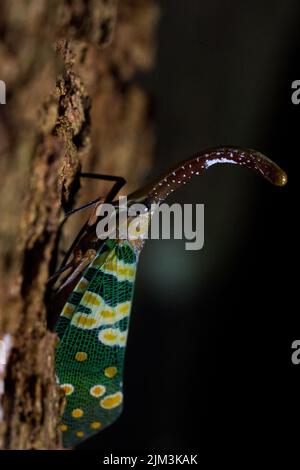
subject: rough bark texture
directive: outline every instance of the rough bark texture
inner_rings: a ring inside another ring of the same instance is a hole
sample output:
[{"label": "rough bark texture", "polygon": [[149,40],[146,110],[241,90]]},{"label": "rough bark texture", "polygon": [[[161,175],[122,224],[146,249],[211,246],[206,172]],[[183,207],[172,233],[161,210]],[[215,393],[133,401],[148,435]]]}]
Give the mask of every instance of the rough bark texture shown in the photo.
[{"label": "rough bark texture", "polygon": [[[149,116],[149,101],[144,91],[134,83],[133,77],[137,70],[148,71],[154,62],[154,35],[158,14],[155,0],[121,0],[118,5],[115,0],[3,0],[1,4],[0,31],[0,79],[7,83],[7,105],[0,105],[0,207],[2,218],[0,230],[0,310],[0,337],[11,335],[12,346],[5,370],[5,393],[2,398],[1,447],[8,449],[56,449],[61,447],[58,423],[65,402],[55,381],[54,366],[54,351],[56,336],[46,329],[46,284],[53,261],[58,225],[62,218],[63,211],[79,201],[76,194],[79,187],[77,175],[80,170],[121,175],[128,179],[127,191],[140,182],[150,166],[153,147],[153,133]],[[82,200],[88,201],[93,191],[86,184]],[[97,184],[97,192],[104,195],[108,186]]]}]

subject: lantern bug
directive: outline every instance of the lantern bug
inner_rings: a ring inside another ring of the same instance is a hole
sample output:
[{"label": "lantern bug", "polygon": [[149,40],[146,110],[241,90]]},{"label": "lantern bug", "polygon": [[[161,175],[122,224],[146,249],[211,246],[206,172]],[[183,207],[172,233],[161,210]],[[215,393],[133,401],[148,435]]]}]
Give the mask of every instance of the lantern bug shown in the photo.
[{"label": "lantern bug", "polygon": [[[53,278],[63,276],[60,287],[55,292],[52,301],[51,322],[60,338],[56,349],[56,369],[57,379],[66,396],[66,404],[60,426],[63,436],[64,447],[74,446],[113,423],[121,413],[123,402],[122,382],[126,341],[137,265],[144,241],[143,236],[124,239],[119,238],[99,240],[96,234],[96,226],[99,219],[97,211],[105,199],[99,198],[85,206],[95,205],[92,215],[80,231],[66,257],[61,268]],[[198,153],[168,171],[162,176],[142,189],[136,191],[128,196],[128,207],[136,202],[143,203],[149,209],[144,216],[149,224],[152,214],[150,208],[152,203],[159,204],[171,193],[185,184],[194,176],[203,174],[211,165],[222,163],[228,163],[241,165],[253,170],[275,185],[282,186],[287,182],[286,174],[274,163],[262,154],[254,150],[231,147],[220,147]],[[115,184],[106,200],[113,199],[124,182],[123,178],[104,177],[104,179],[115,180]],[[133,222],[129,217],[127,223]]]}]

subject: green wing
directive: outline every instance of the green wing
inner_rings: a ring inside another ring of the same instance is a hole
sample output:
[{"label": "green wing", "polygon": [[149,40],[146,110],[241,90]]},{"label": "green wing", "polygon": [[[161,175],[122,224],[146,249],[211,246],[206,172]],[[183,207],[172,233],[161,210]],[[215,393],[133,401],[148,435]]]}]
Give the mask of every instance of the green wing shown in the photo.
[{"label": "green wing", "polygon": [[116,243],[107,242],[84,273],[68,300],[61,313],[56,328],[60,340],[56,350],[56,371],[58,382],[65,391],[67,402],[60,427],[63,432],[63,443],[66,448],[79,443],[114,422],[121,412],[123,399],[122,382],[125,349],[136,270],[137,256],[128,242],[124,241]]}]

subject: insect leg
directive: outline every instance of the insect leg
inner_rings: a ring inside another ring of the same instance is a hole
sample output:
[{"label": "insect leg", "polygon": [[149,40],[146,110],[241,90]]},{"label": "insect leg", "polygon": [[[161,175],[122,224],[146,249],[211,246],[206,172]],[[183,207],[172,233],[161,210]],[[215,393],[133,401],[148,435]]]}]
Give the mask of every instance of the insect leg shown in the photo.
[{"label": "insect leg", "polygon": [[117,176],[99,174],[87,173],[79,173],[79,177],[87,178],[104,180],[109,181],[114,181],[115,183],[110,191],[107,195],[105,201],[106,202],[111,202],[126,183],[126,182],[125,178]]},{"label": "insect leg", "polygon": [[[67,213],[59,229],[60,231],[67,218],[71,215],[79,211],[89,207],[96,204],[102,200],[104,203],[108,203],[113,201],[113,200],[121,189],[126,183],[126,180],[122,177],[110,175],[106,175],[94,173],[79,173],[79,177],[111,181],[115,183],[107,195],[105,199],[103,197],[99,197],[93,201],[90,202],[78,208],[74,209]],[[74,249],[78,243],[88,226],[87,222],[81,229],[74,240],[71,246],[67,252],[65,256],[60,269],[64,267]]]},{"label": "insect leg", "polygon": [[[81,210],[83,210],[96,204],[101,202],[112,202],[120,190],[126,183],[125,179],[117,176],[88,173],[79,173],[79,177],[97,179],[101,180],[112,181],[115,183],[107,195],[106,198],[100,197],[78,208],[76,208],[67,213],[59,227],[57,239],[58,240],[64,224],[69,216]],[[76,249],[81,247],[81,241],[87,239],[92,228],[90,225],[88,220],[82,227],[65,255],[62,263],[59,269],[52,275],[48,281],[51,286],[59,277],[63,273],[68,269],[72,270],[70,274],[72,277],[72,274],[80,264],[80,260],[74,256],[73,257],[70,262],[68,262],[71,255],[75,253]],[[48,322],[53,325],[56,321],[60,312],[61,308],[53,308],[48,317]],[[62,289],[61,293],[65,300],[68,294],[67,289]],[[57,304],[54,299],[54,304]]]},{"label": "insect leg", "polygon": [[68,263],[70,264],[67,264],[63,267],[61,268],[57,271],[48,279],[47,284],[52,283],[56,280],[58,276],[73,266],[73,263]]},{"label": "insect leg", "polygon": [[[94,205],[102,201],[105,202],[111,202],[116,196],[122,187],[126,184],[126,180],[122,177],[110,175],[106,175],[94,173],[79,173],[79,177],[109,181],[113,181],[115,183],[107,195],[106,198],[100,197],[90,202],[72,210],[68,212],[65,216],[58,229],[58,239],[64,224],[68,218],[70,216],[78,212]],[[63,261],[58,271],[53,274],[50,279],[56,278],[64,269],[70,256],[78,244],[80,240],[87,230],[88,228],[88,221],[80,230],[64,257]]]},{"label": "insect leg", "polygon": [[65,214],[65,217],[61,224],[63,225],[68,217],[73,214],[92,206],[100,202],[103,198],[103,202],[111,202],[126,183],[126,180],[122,177],[110,175],[106,175],[94,173],[80,173],[77,175],[81,178],[100,179],[98,180],[112,181],[115,183],[112,188],[107,195],[105,199],[100,196],[94,200],[87,203],[77,208],[71,210]]}]

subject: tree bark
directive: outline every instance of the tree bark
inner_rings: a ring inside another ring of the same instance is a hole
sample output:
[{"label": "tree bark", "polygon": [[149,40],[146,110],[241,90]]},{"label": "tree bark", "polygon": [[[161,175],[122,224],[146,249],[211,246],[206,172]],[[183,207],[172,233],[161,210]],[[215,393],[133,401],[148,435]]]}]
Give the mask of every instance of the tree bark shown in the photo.
[{"label": "tree bark", "polygon": [[[54,358],[56,335],[46,329],[47,306],[45,302],[47,280],[54,261],[59,224],[65,211],[78,202],[78,170],[121,175],[128,180],[127,192],[140,183],[151,164],[154,136],[149,110],[149,97],[134,81],[136,71],[147,71],[153,66],[155,54],[155,29],[159,11],[154,0],[71,0],[21,0],[15,1],[5,0],[1,3],[0,36],[0,79],[6,82],[7,104],[0,106],[0,207],[2,218],[0,230],[0,312],[0,339],[4,340],[8,354],[7,362],[2,371],[2,389],[0,435],[1,447],[7,449],[61,449],[61,441],[58,425],[65,401],[55,381]],[[86,185],[81,200],[88,201],[93,195],[92,185]],[[106,195],[107,185],[97,184],[98,195]],[[69,228],[66,237],[70,238],[73,229]]]}]

